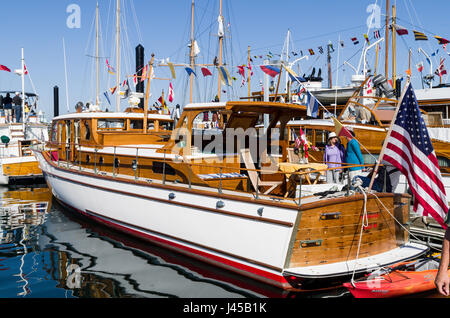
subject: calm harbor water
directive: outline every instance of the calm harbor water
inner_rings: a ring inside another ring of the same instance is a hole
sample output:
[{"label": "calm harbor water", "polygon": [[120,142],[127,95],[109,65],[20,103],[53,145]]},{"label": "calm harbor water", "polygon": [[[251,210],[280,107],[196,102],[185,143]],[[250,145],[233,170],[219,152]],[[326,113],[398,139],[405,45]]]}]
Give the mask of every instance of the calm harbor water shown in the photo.
[{"label": "calm harbor water", "polygon": [[[267,297],[306,298],[352,298],[345,289],[334,289],[317,293],[288,293],[233,274],[113,231],[74,216],[72,212],[64,208],[52,199],[50,191],[46,186],[41,187],[13,189],[0,187],[0,298],[179,298],[263,298]],[[436,293],[430,293],[422,297],[435,297]]]}]

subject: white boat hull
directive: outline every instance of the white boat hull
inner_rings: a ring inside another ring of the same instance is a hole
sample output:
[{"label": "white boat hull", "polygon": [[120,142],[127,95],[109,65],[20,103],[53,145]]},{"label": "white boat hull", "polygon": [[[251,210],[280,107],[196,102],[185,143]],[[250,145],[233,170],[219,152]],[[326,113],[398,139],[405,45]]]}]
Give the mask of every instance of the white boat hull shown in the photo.
[{"label": "white boat hull", "polygon": [[[102,176],[61,168],[47,160],[40,152],[36,153],[46,180],[56,199],[68,207],[85,216],[105,225],[206,262],[283,289],[293,289],[292,285],[287,281],[286,274],[306,275],[301,268],[285,268],[291,243],[297,229],[296,225],[301,213],[297,207],[283,208],[275,204],[238,200],[222,196],[218,198],[217,193],[212,192],[208,194],[189,191],[180,186],[172,186],[155,183],[144,184],[123,179]],[[340,264],[330,264],[324,271],[324,277],[348,275],[354,269]],[[395,262],[410,258],[425,252],[427,247],[417,248],[406,247],[407,253],[401,253],[388,261]],[[376,255],[371,258],[371,264],[378,264]],[[218,202],[224,203],[224,207],[217,207]],[[318,271],[315,278],[322,274]]]}]

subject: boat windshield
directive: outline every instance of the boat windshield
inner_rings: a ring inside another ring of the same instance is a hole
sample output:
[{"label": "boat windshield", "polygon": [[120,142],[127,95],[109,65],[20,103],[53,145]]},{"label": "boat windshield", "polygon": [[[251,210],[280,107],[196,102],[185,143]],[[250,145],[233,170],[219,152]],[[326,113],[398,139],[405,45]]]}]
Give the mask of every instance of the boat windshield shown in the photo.
[{"label": "boat windshield", "polygon": [[125,122],[124,119],[100,119],[98,120],[97,129],[100,130],[123,130],[125,126]]}]

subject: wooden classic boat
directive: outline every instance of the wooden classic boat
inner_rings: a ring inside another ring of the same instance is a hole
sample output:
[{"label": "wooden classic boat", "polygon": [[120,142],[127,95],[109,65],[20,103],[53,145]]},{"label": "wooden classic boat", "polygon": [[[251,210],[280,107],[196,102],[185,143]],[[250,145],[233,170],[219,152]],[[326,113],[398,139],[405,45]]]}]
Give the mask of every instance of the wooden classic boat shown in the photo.
[{"label": "wooden classic boat", "polygon": [[[77,213],[104,225],[211,264],[286,290],[308,289],[311,282],[343,279],[354,273],[359,275],[377,267],[417,258],[428,250],[426,246],[410,242],[407,232],[409,196],[405,194],[381,193],[334,192],[332,196],[322,195],[301,196],[302,180],[310,171],[301,167],[295,172],[284,173],[279,164],[289,164],[288,159],[286,125],[292,118],[306,115],[306,106],[267,102],[227,102],[218,103],[188,104],[172,130],[170,116],[144,112],[136,107],[118,113],[90,112],[63,115],[53,119],[50,141],[45,146],[33,148],[48,184],[57,200]],[[267,129],[256,129],[261,114],[270,114],[271,121]],[[279,121],[281,130],[273,130]]]}]

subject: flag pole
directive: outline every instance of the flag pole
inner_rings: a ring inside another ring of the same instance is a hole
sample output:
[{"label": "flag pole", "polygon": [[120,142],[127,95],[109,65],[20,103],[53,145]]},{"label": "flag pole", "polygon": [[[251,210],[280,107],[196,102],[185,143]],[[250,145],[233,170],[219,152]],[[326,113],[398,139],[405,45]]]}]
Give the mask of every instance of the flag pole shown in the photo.
[{"label": "flag pole", "polygon": [[148,133],[147,132],[148,111],[149,91],[150,84],[152,75],[153,67],[154,54],[152,53],[151,57],[150,66],[149,77],[148,75],[145,99],[144,115],[143,126],[144,126],[143,129],[144,134]]},{"label": "flag pole", "polygon": [[[251,76],[250,61],[251,63],[250,59],[251,61],[250,52],[250,46],[248,46],[248,67],[249,65],[248,70],[248,96],[251,97],[251,89],[250,85],[251,79],[250,81]],[[251,100],[249,97],[249,101]]]},{"label": "flag pole", "polygon": [[397,103],[396,109],[390,125],[389,130],[384,141],[381,151],[372,175],[368,190],[367,192],[370,192],[372,188],[373,184],[381,162],[390,136],[392,131],[393,125],[395,121],[402,101],[410,83],[410,77],[408,76],[400,98]]}]

